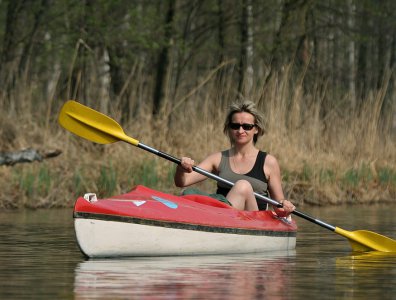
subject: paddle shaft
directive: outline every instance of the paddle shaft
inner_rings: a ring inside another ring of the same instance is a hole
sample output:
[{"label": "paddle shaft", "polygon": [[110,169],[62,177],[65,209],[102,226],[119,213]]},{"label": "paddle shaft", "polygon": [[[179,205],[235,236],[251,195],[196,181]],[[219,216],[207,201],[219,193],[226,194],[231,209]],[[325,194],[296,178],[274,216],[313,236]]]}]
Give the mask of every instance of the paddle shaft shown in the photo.
[{"label": "paddle shaft", "polygon": [[[154,154],[158,156],[166,159],[179,165],[181,164],[181,160],[173,156],[158,150],[139,142],[137,146],[138,147]],[[314,218],[306,214],[296,210],[295,209],[292,213],[309,221],[317,224],[334,232],[336,227]],[[233,187],[234,183],[216,175],[198,167],[192,166],[194,171],[217,181],[225,184]],[[260,194],[254,192],[255,197],[273,205],[280,208],[282,207],[282,204],[272,199]]]},{"label": "paddle shaft", "polygon": [[[368,231],[360,231],[350,232],[341,228],[331,225],[299,211],[295,210],[291,213],[338,234],[348,239],[354,251],[373,251],[396,252],[396,245],[395,241],[387,237]],[[168,154],[155,149],[135,140],[131,141],[125,137],[122,137],[123,140],[136,146],[175,163],[179,165],[181,164],[181,160]],[[233,186],[234,183],[209,172],[193,165],[194,171],[229,186]],[[254,194],[256,198],[261,199],[277,207],[282,207],[282,204],[274,200],[255,192]]]}]

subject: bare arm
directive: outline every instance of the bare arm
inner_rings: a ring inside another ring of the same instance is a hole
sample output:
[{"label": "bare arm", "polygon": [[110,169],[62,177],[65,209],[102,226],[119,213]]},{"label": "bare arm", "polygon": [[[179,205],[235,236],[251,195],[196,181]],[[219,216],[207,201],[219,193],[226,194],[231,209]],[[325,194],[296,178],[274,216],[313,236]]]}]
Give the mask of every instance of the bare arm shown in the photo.
[{"label": "bare arm", "polygon": [[285,199],[282,187],[280,167],[275,157],[271,155],[267,155],[264,167],[264,171],[268,178],[268,186],[271,197],[279,202],[283,205],[283,208],[275,208],[275,212],[280,216],[286,216],[290,214],[296,207],[289,201]]},{"label": "bare arm", "polygon": [[[186,157],[181,157],[181,164],[177,166],[174,178],[175,185],[178,187],[185,187],[202,181],[208,178],[203,175],[196,172],[193,172],[192,168],[195,164],[194,160],[190,158]],[[221,156],[221,152],[210,155],[206,158],[199,164],[196,166],[207,171],[212,172],[216,171],[220,162]]]}]

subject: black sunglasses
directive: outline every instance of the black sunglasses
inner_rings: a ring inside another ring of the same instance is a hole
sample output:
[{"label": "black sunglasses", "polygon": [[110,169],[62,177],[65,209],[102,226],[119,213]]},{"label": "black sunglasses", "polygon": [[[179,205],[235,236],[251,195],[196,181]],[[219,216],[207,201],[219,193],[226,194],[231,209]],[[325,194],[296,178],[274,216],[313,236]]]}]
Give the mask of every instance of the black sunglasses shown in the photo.
[{"label": "black sunglasses", "polygon": [[251,124],[245,123],[241,124],[237,123],[230,123],[229,125],[229,129],[230,128],[234,130],[239,130],[240,126],[241,128],[242,126],[243,130],[248,131],[252,130],[256,125],[257,124]]}]

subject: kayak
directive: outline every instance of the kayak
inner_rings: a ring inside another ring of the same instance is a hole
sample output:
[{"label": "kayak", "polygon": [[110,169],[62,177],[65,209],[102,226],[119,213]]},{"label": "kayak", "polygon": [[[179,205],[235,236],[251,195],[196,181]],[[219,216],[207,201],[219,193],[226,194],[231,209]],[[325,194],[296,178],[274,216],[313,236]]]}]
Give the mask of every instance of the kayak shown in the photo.
[{"label": "kayak", "polygon": [[98,257],[154,256],[197,255],[230,254],[257,253],[272,251],[285,251],[295,249],[296,242],[297,226],[293,219],[279,218],[273,211],[243,211],[237,210],[226,204],[210,197],[202,195],[192,195],[178,196],[157,191],[138,184],[132,191],[124,194],[103,199],[97,199],[95,194],[87,194],[76,200],[73,213],[76,237],[79,248],[84,255],[91,258]]}]

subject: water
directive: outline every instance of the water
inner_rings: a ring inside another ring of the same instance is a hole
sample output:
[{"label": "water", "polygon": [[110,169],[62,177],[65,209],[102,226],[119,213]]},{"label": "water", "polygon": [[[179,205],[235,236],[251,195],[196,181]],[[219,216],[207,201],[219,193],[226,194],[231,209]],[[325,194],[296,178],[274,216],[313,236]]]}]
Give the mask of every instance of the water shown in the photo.
[{"label": "water", "polygon": [[[396,299],[396,254],[352,254],[348,242],[345,238],[302,219],[296,217],[300,229],[297,240],[297,247],[295,251],[249,255],[207,256],[195,257],[157,257],[87,260],[80,253],[74,238],[71,208],[60,210],[44,210],[0,213],[0,299],[310,299]],[[333,225],[349,230],[368,229],[396,239],[394,215],[396,211],[392,206],[359,207],[307,209],[301,210]]]}]

